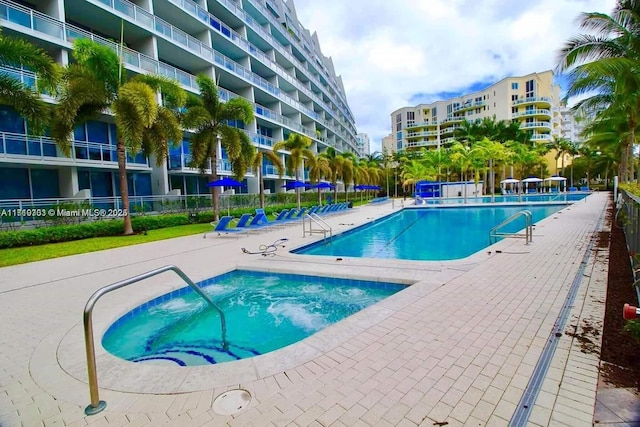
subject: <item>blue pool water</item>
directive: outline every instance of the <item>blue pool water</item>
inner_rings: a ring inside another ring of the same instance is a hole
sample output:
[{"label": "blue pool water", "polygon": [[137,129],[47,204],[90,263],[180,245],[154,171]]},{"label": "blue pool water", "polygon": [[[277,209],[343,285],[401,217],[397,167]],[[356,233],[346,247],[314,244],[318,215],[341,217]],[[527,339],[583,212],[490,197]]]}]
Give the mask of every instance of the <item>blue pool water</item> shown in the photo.
[{"label": "blue pool water", "polygon": [[266,353],[296,342],[405,288],[400,284],[320,277],[235,270],[229,273],[211,278],[198,284],[207,295],[220,306],[226,317],[228,349],[223,349],[219,314],[190,288],[186,287],[154,299],[134,309],[112,324],[103,336],[102,343],[107,351],[126,360],[138,362],[164,363],[182,366],[189,366],[227,362]]},{"label": "blue pool water", "polygon": [[[381,219],[330,238],[292,251],[299,254],[314,255],[381,258],[431,261],[438,260],[450,260],[464,258],[489,246],[489,230],[515,213],[525,209],[531,211],[535,223],[565,207],[565,204],[521,205],[495,206],[420,208],[404,209]],[[521,217],[500,230],[506,232],[517,232],[525,227],[524,217]]]},{"label": "blue pool water", "polygon": [[[494,196],[494,203],[513,203],[522,202],[526,203],[537,202],[562,202],[564,201],[573,202],[581,200],[588,196],[588,193],[531,193],[533,194],[511,195],[498,195]],[[464,204],[466,200],[462,197],[455,198],[423,198],[421,203],[429,205],[434,204]],[[491,196],[482,196],[480,197],[467,197],[466,203],[491,203]]]}]

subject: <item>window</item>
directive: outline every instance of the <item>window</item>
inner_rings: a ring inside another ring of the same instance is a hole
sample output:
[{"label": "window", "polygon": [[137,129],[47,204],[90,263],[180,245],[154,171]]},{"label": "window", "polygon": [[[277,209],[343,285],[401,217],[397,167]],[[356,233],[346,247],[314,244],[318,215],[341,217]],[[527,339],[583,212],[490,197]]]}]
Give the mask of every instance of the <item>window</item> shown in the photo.
[{"label": "window", "polygon": [[531,98],[535,96],[535,91],[534,80],[530,80],[526,82],[526,95],[525,93],[526,98]]},{"label": "window", "polygon": [[518,100],[518,96],[517,94],[513,94],[511,97],[512,102],[513,101],[517,101]]},{"label": "window", "polygon": [[518,107],[512,107],[511,110],[512,114],[516,114],[518,111]]},{"label": "window", "polygon": [[398,132],[402,130],[402,116],[400,113],[396,115],[396,131]]},{"label": "window", "polygon": [[415,112],[411,111],[409,111],[405,114],[407,115],[407,119],[408,121],[412,120],[411,121],[415,120]]},{"label": "window", "polygon": [[518,88],[518,83],[516,82],[512,82],[511,87],[512,90],[517,90]]},{"label": "window", "polygon": [[436,118],[437,114],[437,107],[434,107],[432,110],[432,118]]}]

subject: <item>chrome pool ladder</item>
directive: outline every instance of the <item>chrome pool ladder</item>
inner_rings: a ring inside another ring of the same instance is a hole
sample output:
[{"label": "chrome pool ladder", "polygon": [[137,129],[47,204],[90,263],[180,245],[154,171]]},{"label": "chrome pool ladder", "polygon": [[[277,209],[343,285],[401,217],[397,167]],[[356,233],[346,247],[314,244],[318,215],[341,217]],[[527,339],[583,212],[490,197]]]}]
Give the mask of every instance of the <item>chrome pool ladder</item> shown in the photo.
[{"label": "chrome pool ladder", "polygon": [[[529,244],[532,240],[533,223],[532,218],[532,213],[528,210],[523,210],[514,214],[502,222],[491,229],[489,233],[489,244],[495,243],[499,237],[525,238],[525,244]],[[525,217],[525,234],[500,232],[498,230],[508,224],[520,217]]]},{"label": "chrome pool ladder", "polygon": [[[305,214],[303,217],[303,237],[306,237],[307,234],[311,235],[314,233],[322,233],[325,240],[327,237],[327,233],[329,233],[329,237],[332,237],[332,229],[327,222],[323,220],[320,216],[314,213],[309,214]],[[313,228],[314,223],[318,228]],[[307,228],[307,221],[308,223],[308,231]]]},{"label": "chrome pool ladder", "polygon": [[184,272],[177,267],[172,265],[168,265],[103,287],[98,290],[89,298],[84,309],[84,332],[87,361],[88,377],[90,392],[91,404],[85,408],[85,415],[94,415],[104,410],[107,402],[99,400],[99,396],[95,355],[95,350],[92,317],[92,311],[99,298],[108,293],[121,288],[157,275],[167,271],[173,271],[201,297],[215,309],[219,312],[220,316],[223,348],[228,348],[228,344],[226,338],[226,322],[224,314],[220,307],[209,298]]}]

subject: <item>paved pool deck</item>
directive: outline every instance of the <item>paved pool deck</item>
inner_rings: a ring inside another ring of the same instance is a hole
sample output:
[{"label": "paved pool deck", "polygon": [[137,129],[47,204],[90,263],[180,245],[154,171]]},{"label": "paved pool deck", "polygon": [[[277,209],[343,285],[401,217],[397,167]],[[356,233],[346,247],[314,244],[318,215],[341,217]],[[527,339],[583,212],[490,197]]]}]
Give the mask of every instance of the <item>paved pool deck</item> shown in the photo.
[{"label": "paved pool deck", "polygon": [[[609,194],[597,192],[539,222],[534,228],[533,242],[527,246],[522,239],[506,239],[464,260],[439,262],[418,262],[291,255],[288,250],[322,238],[321,234],[303,238],[301,224],[238,238],[200,235],[27,264],[0,269],[0,426],[68,425],[281,426],[402,426],[431,425],[507,426],[512,419],[523,419],[531,426],[592,426],[598,380],[600,334],[604,313],[608,256],[607,242],[598,239],[606,231]],[[103,286],[166,265],[176,265],[197,281],[238,268],[399,282],[409,285],[406,289],[298,343],[267,354],[235,362],[187,368],[126,362],[105,352],[99,344],[102,333],[119,316],[152,297],[183,286],[176,276],[168,272],[102,297],[93,313],[100,398],[108,403],[104,411],[88,418],[83,412],[89,402],[82,322],[83,309],[90,295]],[[326,219],[336,233],[401,209],[399,201],[359,207]],[[249,391],[253,400],[240,412],[229,417],[213,411],[213,402],[222,392],[239,388]],[[273,256],[243,254],[242,248],[254,251],[283,237],[289,240]],[[556,346],[546,370],[535,369],[548,345]],[[566,304],[567,322],[560,334],[554,327]],[[532,399],[529,413],[518,406],[525,393]],[[532,379],[541,385],[534,396],[527,387]],[[566,300],[571,288],[576,290],[573,301]]]}]

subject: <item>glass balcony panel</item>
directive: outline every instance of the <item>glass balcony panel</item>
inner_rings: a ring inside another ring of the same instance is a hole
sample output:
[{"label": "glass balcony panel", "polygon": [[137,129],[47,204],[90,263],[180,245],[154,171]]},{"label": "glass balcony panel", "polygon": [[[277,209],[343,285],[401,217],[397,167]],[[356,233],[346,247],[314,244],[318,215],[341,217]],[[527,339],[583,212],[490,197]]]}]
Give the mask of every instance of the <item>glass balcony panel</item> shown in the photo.
[{"label": "glass balcony panel", "polygon": [[86,160],[90,159],[89,158],[88,152],[88,148],[85,146],[75,145],[74,149],[75,159]]},{"label": "glass balcony panel", "polygon": [[113,8],[118,11],[130,17],[135,19],[135,9],[133,5],[124,2],[119,0],[114,0],[113,4]]},{"label": "glass balcony panel", "polygon": [[55,143],[48,141],[44,140],[42,145],[42,149],[43,151],[42,155],[46,157],[58,157],[57,149]]},{"label": "glass balcony panel", "polygon": [[33,22],[33,29],[44,33],[59,39],[62,39],[63,35],[63,31],[62,26],[58,23],[35,16],[34,15]]},{"label": "glass balcony panel", "polygon": [[42,152],[40,142],[38,139],[35,139],[29,138],[27,142],[27,154],[33,156],[42,156]]},{"label": "glass balcony panel", "polygon": [[31,28],[31,18],[29,13],[9,7],[4,10],[4,14],[2,17],[10,22],[26,27]]}]

